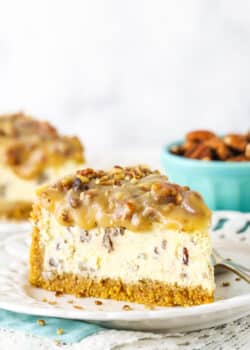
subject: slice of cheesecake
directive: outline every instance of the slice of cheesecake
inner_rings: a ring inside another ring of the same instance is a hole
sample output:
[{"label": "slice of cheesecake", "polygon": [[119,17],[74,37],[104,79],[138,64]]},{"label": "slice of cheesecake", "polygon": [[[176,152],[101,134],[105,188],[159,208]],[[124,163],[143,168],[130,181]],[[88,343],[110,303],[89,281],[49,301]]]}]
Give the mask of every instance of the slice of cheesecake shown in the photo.
[{"label": "slice of cheesecake", "polygon": [[44,186],[37,191],[37,197],[32,214],[33,227],[32,242],[30,253],[30,281],[32,285],[50,290],[73,294],[78,296],[108,298],[160,306],[191,305],[213,302],[215,288],[213,268],[210,261],[211,251],[211,242],[208,232],[211,214],[199,194],[188,189],[168,182],[167,178],[159,173],[139,166],[123,168],[117,166],[108,172],[87,169],[78,171],[75,175],[66,177],[52,186]]},{"label": "slice of cheesecake", "polygon": [[15,219],[24,219],[28,217],[31,209],[36,187],[46,182],[54,181],[59,177],[75,171],[84,164],[83,148],[78,138],[59,135],[55,128],[47,122],[35,120],[21,113],[0,116],[0,218]]}]

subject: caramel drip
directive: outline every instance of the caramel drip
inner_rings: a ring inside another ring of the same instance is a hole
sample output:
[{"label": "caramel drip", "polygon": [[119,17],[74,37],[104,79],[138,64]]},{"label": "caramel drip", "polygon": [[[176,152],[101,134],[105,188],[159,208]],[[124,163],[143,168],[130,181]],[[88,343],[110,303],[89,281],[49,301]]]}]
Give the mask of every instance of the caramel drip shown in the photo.
[{"label": "caramel drip", "polygon": [[98,226],[103,227],[124,227],[134,232],[149,231],[157,224],[167,229],[183,230],[187,232],[202,231],[208,229],[211,214],[199,194],[184,187],[168,182],[167,178],[157,172],[152,172],[145,168],[140,167],[132,168],[123,168],[117,167],[108,172],[95,172],[91,169],[86,169],[77,173],[77,175],[65,178],[54,186],[40,189],[38,193],[40,205],[53,213],[61,224],[69,226],[76,225],[87,230]]}]

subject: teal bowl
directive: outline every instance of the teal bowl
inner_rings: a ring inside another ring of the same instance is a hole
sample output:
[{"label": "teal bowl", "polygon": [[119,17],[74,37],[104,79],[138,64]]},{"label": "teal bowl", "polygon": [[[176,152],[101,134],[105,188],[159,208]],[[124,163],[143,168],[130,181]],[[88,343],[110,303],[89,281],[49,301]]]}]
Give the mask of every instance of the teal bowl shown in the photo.
[{"label": "teal bowl", "polygon": [[162,163],[165,171],[170,181],[175,182],[182,185],[186,185],[202,194],[202,195],[210,209],[225,210],[235,210],[245,212],[250,212],[250,162],[236,162],[208,161],[194,160],[175,155],[170,152],[171,147],[183,143],[181,142],[176,142],[166,146],[163,151],[162,156]]}]

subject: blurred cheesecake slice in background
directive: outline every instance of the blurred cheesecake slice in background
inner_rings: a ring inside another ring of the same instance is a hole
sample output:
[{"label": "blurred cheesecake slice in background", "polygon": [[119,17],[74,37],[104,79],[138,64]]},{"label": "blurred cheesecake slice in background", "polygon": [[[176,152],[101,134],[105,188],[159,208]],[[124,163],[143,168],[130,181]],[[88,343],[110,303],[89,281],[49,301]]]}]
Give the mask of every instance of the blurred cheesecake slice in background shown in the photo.
[{"label": "blurred cheesecake slice in background", "polygon": [[118,166],[108,171],[86,169],[76,172],[73,176],[68,176],[52,185],[46,185],[37,190],[37,198],[32,211],[33,230],[30,257],[30,282],[35,286],[55,291],[69,293],[84,297],[108,298],[161,306],[194,305],[213,302],[215,289],[213,267],[210,260],[211,254],[211,244],[209,230],[211,214],[199,194],[184,187],[168,182],[167,176],[140,166],[123,168]]},{"label": "blurred cheesecake slice in background", "polygon": [[20,220],[28,218],[31,209],[36,187],[47,182],[53,181],[57,178],[73,171],[82,166],[84,162],[83,147],[77,137],[71,137],[59,135],[56,129],[47,122],[36,120],[21,113],[0,116],[0,218]]}]

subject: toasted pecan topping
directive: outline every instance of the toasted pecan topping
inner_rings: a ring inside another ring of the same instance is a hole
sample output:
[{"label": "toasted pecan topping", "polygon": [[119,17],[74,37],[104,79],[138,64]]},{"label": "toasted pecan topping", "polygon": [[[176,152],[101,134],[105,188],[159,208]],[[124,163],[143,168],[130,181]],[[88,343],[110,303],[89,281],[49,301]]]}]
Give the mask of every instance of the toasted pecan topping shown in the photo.
[{"label": "toasted pecan topping", "polygon": [[61,136],[57,133],[56,129],[47,122],[33,119],[21,113],[16,114],[0,116],[0,153],[5,164],[11,168],[18,176],[27,179],[35,178],[41,175],[44,169],[49,166],[56,167],[62,165],[67,160],[72,160],[78,163],[83,163],[83,148],[78,138],[74,137]]},{"label": "toasted pecan topping", "polygon": [[[110,253],[114,250],[113,236],[123,233],[126,228],[135,231],[143,231],[150,230],[154,224],[162,225],[167,228],[180,229],[187,231],[193,231],[199,229],[206,229],[210,220],[210,212],[199,195],[185,187],[169,183],[167,177],[145,167],[138,166],[136,167],[115,167],[109,171],[86,169],[78,171],[72,176],[61,180],[52,186],[45,186],[37,191],[38,199],[40,205],[53,213],[61,224],[67,226],[76,225],[87,231],[98,226],[106,228],[103,244]],[[121,228],[118,232],[116,228]]]},{"label": "toasted pecan topping", "polygon": [[123,305],[122,309],[125,311],[131,311],[132,309],[132,307],[128,305]]},{"label": "toasted pecan topping", "polygon": [[60,335],[64,334],[64,329],[60,328],[58,328],[56,332],[58,336],[59,335]]},{"label": "toasted pecan topping", "polygon": [[214,133],[207,130],[196,130],[190,132],[186,134],[186,138],[183,144],[173,146],[170,150],[173,154],[186,157],[186,158],[202,160],[235,161],[250,161],[250,133],[244,134],[228,134],[223,137],[216,136]]},{"label": "toasted pecan topping", "polygon": [[45,320],[41,319],[39,319],[36,321],[39,326],[45,326],[46,324]]}]

